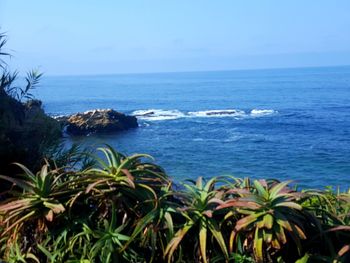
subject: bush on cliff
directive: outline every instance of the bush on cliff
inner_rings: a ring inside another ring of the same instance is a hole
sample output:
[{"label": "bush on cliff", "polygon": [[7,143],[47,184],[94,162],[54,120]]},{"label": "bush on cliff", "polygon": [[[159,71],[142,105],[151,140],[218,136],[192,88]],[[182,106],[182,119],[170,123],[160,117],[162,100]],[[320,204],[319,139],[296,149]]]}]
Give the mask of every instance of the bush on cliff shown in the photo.
[{"label": "bush on cliff", "polygon": [[45,150],[57,143],[61,133],[60,125],[56,121],[45,114],[41,106],[41,102],[34,100],[31,91],[38,85],[41,75],[35,71],[32,71],[27,74],[24,87],[19,86],[17,80],[17,72],[11,72],[4,59],[10,55],[3,50],[6,43],[6,36],[0,33],[0,172],[8,174],[13,172],[14,167],[10,165],[14,161],[22,163],[31,168],[37,168],[42,160]]}]

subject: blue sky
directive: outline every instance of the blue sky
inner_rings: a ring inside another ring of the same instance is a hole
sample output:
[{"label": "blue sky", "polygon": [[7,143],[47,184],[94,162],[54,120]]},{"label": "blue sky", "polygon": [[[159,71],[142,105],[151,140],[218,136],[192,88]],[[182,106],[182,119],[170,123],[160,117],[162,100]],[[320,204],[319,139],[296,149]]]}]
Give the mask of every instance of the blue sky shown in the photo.
[{"label": "blue sky", "polygon": [[216,0],[114,0],[76,0],[72,1],[22,0],[0,0],[0,23],[2,31],[6,31],[9,37],[8,45],[14,56],[10,64],[22,70],[38,67],[48,75],[67,74],[97,74],[215,70],[342,65],[350,65],[350,0],[344,0]]}]

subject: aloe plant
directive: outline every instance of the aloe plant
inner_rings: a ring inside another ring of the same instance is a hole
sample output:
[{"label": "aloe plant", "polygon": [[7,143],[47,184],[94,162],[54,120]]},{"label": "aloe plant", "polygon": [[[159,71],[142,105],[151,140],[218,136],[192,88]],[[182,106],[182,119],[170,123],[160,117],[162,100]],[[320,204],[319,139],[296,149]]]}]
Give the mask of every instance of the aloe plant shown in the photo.
[{"label": "aloe plant", "polygon": [[214,189],[216,181],[217,183],[217,178],[213,178],[206,183],[205,184],[200,176],[195,183],[192,180],[192,184],[185,184],[183,185],[188,192],[183,193],[183,197],[184,207],[179,210],[181,214],[186,220],[169,243],[165,251],[165,254],[168,258],[168,263],[172,260],[174,253],[181,245],[181,241],[187,236],[192,229],[197,228],[198,232],[196,233],[199,243],[199,250],[202,262],[208,262],[207,253],[207,243],[211,238],[217,242],[226,260],[228,259],[228,253],[226,247],[225,241],[221,232],[219,225],[213,217],[213,214],[218,204],[223,203],[222,199],[222,193]]},{"label": "aloe plant", "polygon": [[110,218],[105,218],[95,226],[93,227],[83,224],[81,232],[74,235],[71,239],[69,243],[70,250],[74,253],[77,245],[83,243],[83,246],[88,246],[89,250],[84,249],[83,256],[92,261],[93,262],[97,261],[104,262],[119,262],[120,260],[132,257],[134,252],[128,249],[123,249],[125,243],[131,238],[125,233],[127,232],[126,227],[130,227],[129,223],[117,220],[117,212],[113,203],[110,210]]},{"label": "aloe plant", "polygon": [[0,205],[0,214],[3,214],[4,218],[3,224],[6,226],[1,236],[3,236],[11,231],[14,234],[19,231],[25,222],[32,222],[32,220],[37,220],[37,225],[38,229],[45,230],[47,221],[52,222],[55,216],[65,211],[65,208],[58,198],[62,194],[64,195],[69,194],[63,189],[61,189],[58,182],[60,178],[64,173],[60,174],[57,170],[49,170],[48,165],[44,165],[40,171],[35,176],[31,171],[21,164],[17,164],[24,172],[21,179],[0,175],[0,179],[3,179],[13,183],[15,188],[11,191],[14,197],[10,198],[4,203]]},{"label": "aloe plant", "polygon": [[[174,209],[167,198],[171,195],[170,184],[161,168],[151,163],[142,162],[141,158],[151,158],[150,156],[139,154],[128,157],[117,152],[109,146],[97,149],[104,154],[105,159],[94,156],[97,162],[97,165],[81,172],[81,177],[77,178],[78,184],[86,185],[86,189],[76,194],[69,206],[72,206],[74,202],[80,198],[86,200],[91,199],[96,203],[96,207],[101,211],[106,210],[105,203],[112,201],[117,216],[125,221],[130,221],[133,225],[130,239],[123,246],[122,251],[127,250],[130,243],[135,242],[141,232],[143,233],[143,240],[139,243],[145,247],[148,243],[146,236],[149,236],[151,244],[155,249],[155,243],[160,244],[165,242],[157,242],[160,239],[153,237],[162,234],[157,230],[165,227],[169,229],[171,225],[171,213]],[[151,258],[155,256],[153,252]]]},{"label": "aloe plant", "polygon": [[152,208],[148,212],[144,212],[144,216],[135,220],[134,229],[130,237],[129,241],[125,244],[124,249],[131,243],[138,243],[140,247],[151,247],[151,253],[148,257],[147,262],[156,262],[162,259],[162,255],[164,254],[167,243],[174,237],[174,224],[172,214],[177,214],[176,208],[179,207],[173,198],[174,193],[171,189],[171,185],[167,185],[162,188],[160,192],[158,192],[156,198],[147,200],[153,204]]},{"label": "aloe plant", "polygon": [[[106,147],[97,149],[104,154],[106,160],[99,158],[101,157],[93,156],[97,163],[97,165],[82,171],[82,175],[80,181],[88,184],[87,191],[88,192],[94,189],[103,189],[105,193],[109,192],[122,191],[128,192],[130,194],[134,194],[136,193],[141,194],[146,191],[152,194],[163,186],[170,184],[163,170],[157,165],[141,161],[142,158],[152,158],[151,156],[144,154],[136,154],[129,157],[117,152],[111,147],[107,145]],[[130,190],[137,188],[143,188],[142,192],[134,191]]]},{"label": "aloe plant", "polygon": [[296,202],[300,196],[287,188],[288,182],[274,184],[272,186],[263,181],[254,180],[254,189],[233,189],[229,193],[234,193],[239,196],[228,200],[216,208],[219,209],[225,209],[230,208],[234,210],[228,213],[226,217],[228,219],[236,213],[242,214],[242,218],[237,221],[230,235],[229,247],[231,252],[233,251],[235,242],[239,239],[245,244],[252,249],[257,262],[263,262],[268,255],[280,250],[283,245],[285,245],[290,237],[295,243],[300,254],[301,252],[301,245],[300,240],[306,238],[303,228],[302,206]]}]

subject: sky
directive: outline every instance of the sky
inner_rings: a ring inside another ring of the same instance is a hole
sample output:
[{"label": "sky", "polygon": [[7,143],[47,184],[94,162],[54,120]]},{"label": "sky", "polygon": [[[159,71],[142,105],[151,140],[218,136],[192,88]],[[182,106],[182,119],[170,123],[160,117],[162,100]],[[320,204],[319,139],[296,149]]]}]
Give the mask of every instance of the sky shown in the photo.
[{"label": "sky", "polygon": [[59,1],[37,0],[0,0],[0,21],[1,31],[8,34],[8,48],[13,56],[10,62],[11,67],[24,71],[37,67],[47,75],[70,75],[194,71],[321,66],[350,65],[350,0],[344,0],[200,0],[63,0]]}]

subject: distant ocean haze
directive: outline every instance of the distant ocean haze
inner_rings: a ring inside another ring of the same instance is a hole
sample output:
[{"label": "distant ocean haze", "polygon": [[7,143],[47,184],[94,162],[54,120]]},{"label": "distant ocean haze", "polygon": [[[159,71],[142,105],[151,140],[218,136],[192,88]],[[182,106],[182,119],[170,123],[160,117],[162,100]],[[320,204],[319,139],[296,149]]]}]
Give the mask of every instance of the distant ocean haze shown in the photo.
[{"label": "distant ocean haze", "polygon": [[37,97],[43,100],[45,109],[50,115],[64,115],[93,109],[112,108],[138,117],[140,128],[116,134],[66,138],[70,142],[79,142],[96,145],[100,143],[108,143],[120,151],[128,153],[148,153],[154,156],[157,162],[165,168],[169,175],[180,181],[184,179],[228,174],[242,177],[247,176],[255,178],[276,178],[280,180],[294,180],[298,185],[306,187],[322,187],[328,185],[350,187],[350,67],[331,67],[327,68],[314,68],[176,73],[84,76],[69,76],[45,77],[36,92]]}]

